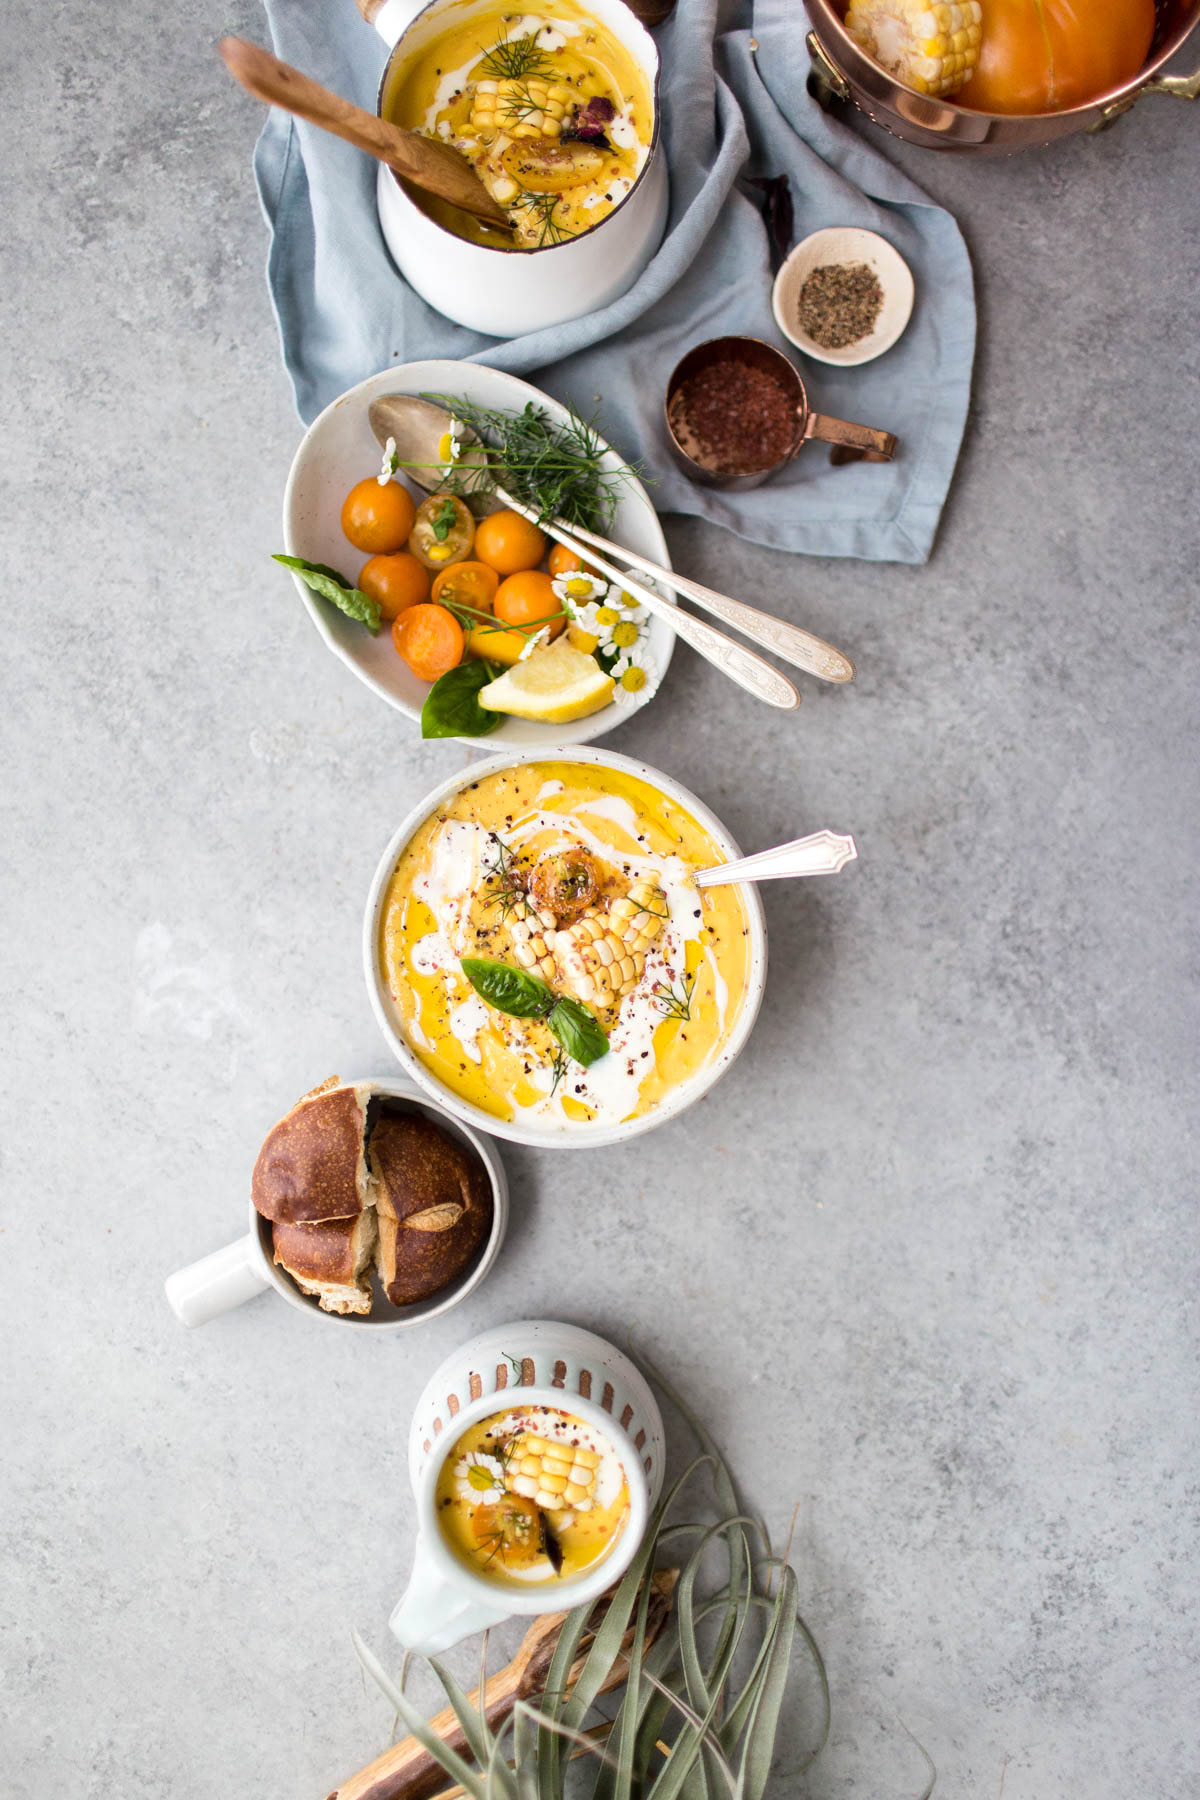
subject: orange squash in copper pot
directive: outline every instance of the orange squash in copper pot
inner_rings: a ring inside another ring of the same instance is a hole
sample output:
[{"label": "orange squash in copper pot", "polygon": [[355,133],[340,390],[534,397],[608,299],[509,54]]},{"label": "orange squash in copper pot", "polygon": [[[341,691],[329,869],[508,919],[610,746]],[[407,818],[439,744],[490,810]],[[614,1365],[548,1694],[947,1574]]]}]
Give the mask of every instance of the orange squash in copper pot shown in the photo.
[{"label": "orange squash in copper pot", "polygon": [[954,97],[955,104],[988,113],[1024,115],[1058,111],[1083,104],[1135,77],[1148,56],[1155,25],[1155,0],[1009,0],[982,0],[982,36],[979,64],[968,83]]}]

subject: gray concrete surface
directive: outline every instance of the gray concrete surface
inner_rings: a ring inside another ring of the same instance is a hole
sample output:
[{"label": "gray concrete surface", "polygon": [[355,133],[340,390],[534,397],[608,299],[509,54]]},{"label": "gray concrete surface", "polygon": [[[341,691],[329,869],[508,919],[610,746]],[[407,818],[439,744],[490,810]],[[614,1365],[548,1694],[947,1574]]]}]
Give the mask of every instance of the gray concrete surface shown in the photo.
[{"label": "gray concrete surface", "polygon": [[798,1701],[772,1791],[783,1800],[919,1795],[927,1746],[947,1800],[1113,1800],[1194,1795],[1200,1783],[1196,1720],[1196,408],[1200,117],[1155,99],[1105,137],[994,165],[895,154],[963,219],[980,275],[981,340],[974,415],[935,559],[926,570],[787,560],[688,522],[668,522],[678,564],[797,617],[850,649],[861,671],[851,691],[809,691],[796,719],[767,717],[682,650],[661,703],[611,741],[668,768],[712,803],[748,847],[828,823],[857,833],[862,862],[835,883],[767,890],[773,973],[761,1023],[739,1068],[687,1121],[623,1148],[570,1158],[509,1151],[516,1218],[500,1267],[472,1304],[417,1335],[379,1342],[320,1330],[269,1297],[189,1334],[162,1301],[164,1274],[243,1230],[248,1169],[267,1125],[324,1074],[387,1068],[359,974],[363,890],[394,820],[462,753],[426,746],[332,660],[271,568],[283,481],[297,437],[261,274],[265,244],[247,167],[258,120],[211,53],[221,29],[261,30],[252,7],[10,10],[5,283],[5,1015],[5,1386],[2,1790],[9,1800],[321,1796],[387,1741],[390,1711],[357,1672],[350,1629],[377,1645],[410,1559],[403,1434],[424,1374],[461,1336],[506,1316],[556,1314],[641,1343],[706,1415],[780,1539],[797,1508],[792,1558],[834,1689],[833,1742],[805,1781],[797,1771],[807,1715]]}]

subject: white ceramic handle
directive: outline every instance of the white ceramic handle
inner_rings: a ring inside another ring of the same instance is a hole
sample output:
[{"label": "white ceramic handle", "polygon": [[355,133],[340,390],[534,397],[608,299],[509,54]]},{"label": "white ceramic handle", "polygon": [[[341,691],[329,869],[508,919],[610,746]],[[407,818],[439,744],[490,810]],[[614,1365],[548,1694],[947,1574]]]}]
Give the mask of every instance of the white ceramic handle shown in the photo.
[{"label": "white ceramic handle", "polygon": [[360,9],[391,50],[404,32],[423,8],[426,0],[359,0]]},{"label": "white ceramic handle", "polygon": [[255,1297],[271,1284],[262,1268],[259,1248],[252,1235],[247,1236],[168,1276],[165,1285],[166,1297],[177,1317],[188,1327],[199,1326]]},{"label": "white ceramic handle", "polygon": [[791,681],[762,658],[671,603],[612,564],[555,521],[543,519],[496,482],[493,492],[500,501],[536,524],[552,538],[620,586],[649,609],[669,623],[674,633],[741,687],[767,703],[784,710],[793,710],[800,705],[800,695]]},{"label": "white ceramic handle", "polygon": [[830,682],[847,682],[854,679],[854,664],[842,652],[800,627],[671,571],[584,528],[572,527],[573,533],[583,542],[602,550],[610,550],[631,566],[686,597],[796,667]]},{"label": "white ceramic handle", "polygon": [[857,850],[853,837],[824,830],[806,837],[752,856],[698,871],[694,879],[698,887],[713,887],[741,880],[750,881],[838,873],[848,862],[857,858]]},{"label": "white ceramic handle", "polygon": [[414,1564],[408,1587],[390,1616],[389,1627],[404,1648],[430,1655],[438,1654],[471,1635],[505,1621],[511,1614],[505,1607],[485,1604],[447,1582],[432,1569],[422,1534],[418,1536],[415,1547]]}]

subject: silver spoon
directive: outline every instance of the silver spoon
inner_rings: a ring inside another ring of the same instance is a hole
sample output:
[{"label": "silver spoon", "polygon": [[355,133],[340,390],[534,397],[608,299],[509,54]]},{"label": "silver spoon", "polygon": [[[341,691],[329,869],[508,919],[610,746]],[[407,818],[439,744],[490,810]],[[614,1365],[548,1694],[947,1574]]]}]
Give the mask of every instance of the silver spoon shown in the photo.
[{"label": "silver spoon", "polygon": [[823,830],[801,839],[746,857],[697,871],[694,876],[695,885],[702,888],[715,887],[741,881],[754,881],[837,873],[848,863],[857,858],[857,849],[852,836]]},{"label": "silver spoon", "polygon": [[[593,532],[561,522],[538,520],[536,513],[497,484],[492,491],[504,505],[540,523],[541,527],[590,565],[601,570],[671,622],[673,628],[703,654],[724,667],[724,658],[709,654],[712,649],[728,646],[730,641],[629,581],[624,571],[616,571],[582,547],[609,552],[630,566],[693,600],[794,665],[832,681],[853,680],[854,668],[848,658],[808,632],[689,580]],[[451,414],[435,404],[416,397],[393,395],[374,401],[369,409],[370,423],[381,444],[394,437],[399,457],[414,480],[428,490],[439,486],[446,468],[436,451],[451,422]],[[486,452],[481,444],[466,439],[458,468],[485,470]],[[682,620],[701,625],[701,640],[691,635]],[[794,700],[774,699],[773,704],[798,705],[799,697]],[[756,668],[769,667],[755,657]]]}]

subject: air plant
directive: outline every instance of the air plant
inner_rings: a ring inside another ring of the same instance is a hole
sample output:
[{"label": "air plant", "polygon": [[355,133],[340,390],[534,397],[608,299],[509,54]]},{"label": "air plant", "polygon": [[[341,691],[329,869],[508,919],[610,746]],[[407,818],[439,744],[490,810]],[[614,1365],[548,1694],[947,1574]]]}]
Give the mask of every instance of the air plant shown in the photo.
[{"label": "air plant", "polygon": [[[437,1659],[429,1659],[461,1729],[462,1754],[444,1741],[356,1635],[359,1660],[391,1701],[405,1726],[470,1800],[566,1800],[567,1794],[589,1790],[595,1800],[761,1800],[767,1787],[780,1717],[797,1648],[805,1653],[822,1720],[816,1743],[802,1765],[806,1768],[827,1741],[830,1715],[828,1684],[819,1648],[797,1610],[797,1577],[787,1561],[772,1554],[765,1527],[741,1508],[729,1469],[699,1422],[670,1394],[700,1441],[700,1453],[661,1500],[636,1557],[615,1590],[580,1662],[594,1608],[588,1603],[566,1615],[538,1703],[522,1699],[496,1731]],[[656,1636],[646,1631],[653,1595],[650,1574],[663,1561],[680,1567],[672,1611]],[[676,1522],[679,1499],[707,1468],[719,1516],[704,1522]],[[616,1709],[599,1717],[596,1706],[622,1654],[628,1665]]]}]

